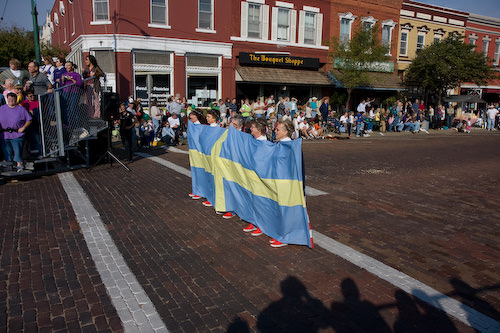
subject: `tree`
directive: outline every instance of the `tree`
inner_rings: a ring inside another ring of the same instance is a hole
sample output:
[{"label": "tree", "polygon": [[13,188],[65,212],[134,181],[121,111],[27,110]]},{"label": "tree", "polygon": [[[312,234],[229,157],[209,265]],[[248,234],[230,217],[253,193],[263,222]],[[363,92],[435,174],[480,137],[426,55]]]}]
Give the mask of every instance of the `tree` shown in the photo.
[{"label": "tree", "polygon": [[453,89],[459,86],[460,82],[473,82],[479,85],[484,85],[488,80],[493,78],[495,74],[493,67],[487,63],[491,61],[482,53],[474,51],[474,45],[463,43],[463,36],[451,34],[447,38],[435,42],[419,51],[415,59],[410,66],[405,77],[406,84],[412,83],[416,83],[422,86],[426,91],[434,94],[438,99],[439,104],[441,104],[442,98],[446,96],[448,90]]},{"label": "tree", "polygon": [[25,30],[14,27],[7,29],[0,29],[0,66],[5,67],[9,67],[9,59],[16,58],[21,61],[23,67],[26,67],[28,63],[35,58],[34,41],[32,32],[26,32]]},{"label": "tree", "polygon": [[369,29],[364,29],[360,23],[355,28],[352,39],[347,41],[342,41],[338,38],[332,39],[332,49],[330,56],[334,62],[334,67],[341,73],[337,79],[347,90],[346,108],[349,108],[352,91],[356,88],[369,84],[370,80],[368,74],[373,64],[389,60],[388,54],[389,48],[381,43],[378,37],[380,34],[380,27],[377,23]]}]

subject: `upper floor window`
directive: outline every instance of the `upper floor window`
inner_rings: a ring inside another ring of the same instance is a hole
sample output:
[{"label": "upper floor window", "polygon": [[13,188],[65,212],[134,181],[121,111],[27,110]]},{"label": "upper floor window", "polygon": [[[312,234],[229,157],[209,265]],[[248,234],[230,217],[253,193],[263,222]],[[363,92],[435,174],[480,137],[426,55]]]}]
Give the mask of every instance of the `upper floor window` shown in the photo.
[{"label": "upper floor window", "polygon": [[494,59],[493,65],[498,66],[499,66],[500,54],[500,42],[496,42],[495,50]]},{"label": "upper floor window", "polygon": [[312,45],[316,44],[316,14],[314,13],[309,12],[305,12],[304,31],[304,43],[307,44],[312,44]]},{"label": "upper floor window", "polygon": [[366,30],[371,30],[375,23],[378,21],[371,16],[369,17],[363,17],[362,20],[362,26],[363,30],[368,31]]},{"label": "upper floor window", "polygon": [[396,24],[393,20],[382,21],[382,45],[388,48],[388,54],[391,54],[391,50],[392,32]]},{"label": "upper floor window", "polygon": [[160,25],[164,25],[166,26],[168,24],[167,19],[167,9],[168,5],[167,0],[151,0],[151,23],[154,24]]},{"label": "upper floor window", "polygon": [[109,4],[108,0],[93,0],[94,2],[94,21],[109,21]]},{"label": "upper floor window", "polygon": [[401,34],[400,51],[400,55],[403,56],[407,56],[407,49],[408,35],[408,31],[402,31]]},{"label": "upper floor window", "polygon": [[277,32],[277,39],[283,41],[288,41],[289,39],[290,27],[290,10],[285,8],[278,8],[278,18],[277,23],[278,21]]},{"label": "upper floor window", "polygon": [[351,14],[353,13],[349,13],[345,14],[339,14],[340,18],[340,34],[339,38],[340,42],[344,44],[350,41],[351,37],[351,33],[352,23],[356,17]]},{"label": "upper floor window", "polygon": [[485,38],[484,40],[483,38],[483,46],[482,51],[486,57],[488,54],[489,42],[490,40]]},{"label": "upper floor window", "polygon": [[199,7],[198,24],[198,28],[201,29],[212,30],[214,29],[213,22],[213,0],[199,0]]},{"label": "upper floor window", "polygon": [[419,33],[417,36],[417,42],[416,51],[418,52],[422,49],[424,48],[425,40],[425,35],[423,33]]},{"label": "upper floor window", "polygon": [[269,28],[269,5],[265,5],[265,0],[250,0],[246,1],[241,1],[241,27],[240,34],[242,38],[248,38],[257,39],[268,40]]},{"label": "upper floor window", "polygon": [[261,4],[249,3],[248,6],[248,37],[260,39],[261,37]]}]

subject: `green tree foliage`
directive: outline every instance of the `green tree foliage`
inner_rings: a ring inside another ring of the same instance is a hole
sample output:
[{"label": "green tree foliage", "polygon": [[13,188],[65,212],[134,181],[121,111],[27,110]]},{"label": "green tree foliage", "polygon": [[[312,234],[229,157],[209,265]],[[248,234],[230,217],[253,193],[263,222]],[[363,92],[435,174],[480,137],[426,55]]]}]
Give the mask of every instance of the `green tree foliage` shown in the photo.
[{"label": "green tree foliage", "polygon": [[488,79],[492,79],[495,74],[493,67],[487,63],[491,61],[482,53],[474,51],[474,45],[463,43],[463,36],[457,35],[450,35],[441,41],[437,41],[421,50],[410,66],[405,77],[406,84],[419,84],[427,91],[433,93],[441,103],[442,98],[446,96],[448,90],[453,89],[459,86],[460,82],[473,82],[479,85],[484,85]]},{"label": "green tree foliage", "polygon": [[35,58],[34,42],[33,33],[24,31],[24,30],[16,27],[12,27],[8,29],[0,29],[0,66],[5,67],[9,67],[9,59],[16,58],[21,61],[23,67],[27,68],[27,64]]},{"label": "green tree foliage", "polygon": [[332,49],[330,56],[334,62],[334,66],[340,73],[338,80],[347,90],[346,108],[348,108],[350,103],[352,91],[357,87],[361,87],[370,83],[369,77],[367,73],[370,71],[370,65],[377,62],[383,62],[389,59],[388,55],[389,48],[381,44],[379,37],[380,33],[380,27],[377,23],[370,29],[363,29],[362,25],[358,23],[355,27],[351,41],[343,42],[336,38],[332,39]]}]

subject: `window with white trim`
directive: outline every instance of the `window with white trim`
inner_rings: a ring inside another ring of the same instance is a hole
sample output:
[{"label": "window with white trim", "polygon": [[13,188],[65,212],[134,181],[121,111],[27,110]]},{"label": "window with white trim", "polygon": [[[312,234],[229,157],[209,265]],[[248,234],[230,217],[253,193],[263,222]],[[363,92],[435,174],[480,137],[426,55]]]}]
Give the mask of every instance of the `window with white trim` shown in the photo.
[{"label": "window with white trim", "polygon": [[340,20],[340,33],[339,40],[341,44],[344,44],[349,42],[351,38],[352,23],[356,17],[351,14],[353,13],[347,13],[345,14],[339,14]]},{"label": "window with white trim", "polygon": [[494,57],[494,60],[493,65],[498,66],[499,66],[500,54],[500,42],[496,42]]},{"label": "window with white trim", "polygon": [[469,44],[474,45],[476,45],[477,39],[477,35],[473,34],[469,35]]},{"label": "window with white trim", "polygon": [[278,8],[277,29],[277,40],[284,41],[289,41],[290,39],[290,10],[286,8]]},{"label": "window with white trim", "polygon": [[371,30],[374,25],[374,24],[378,21],[371,16],[369,17],[362,17],[362,29],[365,31]]},{"label": "window with white trim", "polygon": [[416,51],[418,52],[422,49],[424,48],[425,42],[425,34],[419,32],[417,36],[417,40]]},{"label": "window with white trim", "polygon": [[433,42],[435,42],[433,43],[441,41],[442,36],[441,35],[437,35],[435,34],[433,38]]},{"label": "window with white trim", "polygon": [[304,31],[304,44],[316,45],[316,13],[309,12],[305,12]]},{"label": "window with white trim", "polygon": [[393,20],[382,21],[382,45],[388,48],[388,55],[392,54],[391,53],[392,32],[396,24]]},{"label": "window with white trim", "polygon": [[401,33],[400,50],[400,55],[403,56],[407,56],[407,51],[408,35],[408,31],[402,31]]},{"label": "window with white trim", "polygon": [[168,25],[168,0],[151,0],[151,24],[161,25],[164,26]]},{"label": "window with white trim", "polygon": [[94,17],[93,21],[109,21],[109,1],[107,0],[93,0]]},{"label": "window with white trim", "polygon": [[198,23],[198,29],[212,30],[214,29],[213,22],[213,0],[199,0],[199,4]]},{"label": "window with white trim", "polygon": [[489,39],[483,39],[483,44],[482,51],[486,57],[488,55],[489,41]]},{"label": "window with white trim", "polygon": [[260,4],[252,3],[248,3],[248,37],[260,39],[261,37],[261,6]]}]

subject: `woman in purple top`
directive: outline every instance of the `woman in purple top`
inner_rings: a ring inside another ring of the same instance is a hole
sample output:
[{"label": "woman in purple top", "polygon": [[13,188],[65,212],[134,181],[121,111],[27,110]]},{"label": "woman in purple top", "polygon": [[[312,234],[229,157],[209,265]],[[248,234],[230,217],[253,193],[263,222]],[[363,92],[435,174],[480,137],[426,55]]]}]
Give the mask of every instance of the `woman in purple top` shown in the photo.
[{"label": "woman in purple top", "polygon": [[17,171],[22,172],[22,147],[26,128],[31,124],[32,117],[25,109],[25,108],[17,104],[17,96],[14,92],[7,94],[7,104],[0,107],[0,125],[1,129],[0,134],[0,139],[5,161],[12,161],[12,155],[15,162],[17,162]]},{"label": "woman in purple top", "polygon": [[71,62],[67,61],[65,65],[66,71],[61,77],[62,86],[64,87],[62,95],[63,103],[62,108],[63,112],[62,113],[63,123],[68,125],[68,116],[75,115],[77,114],[79,98],[80,98],[80,92],[83,82],[80,74],[74,71],[76,66]]}]

